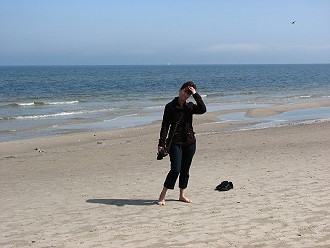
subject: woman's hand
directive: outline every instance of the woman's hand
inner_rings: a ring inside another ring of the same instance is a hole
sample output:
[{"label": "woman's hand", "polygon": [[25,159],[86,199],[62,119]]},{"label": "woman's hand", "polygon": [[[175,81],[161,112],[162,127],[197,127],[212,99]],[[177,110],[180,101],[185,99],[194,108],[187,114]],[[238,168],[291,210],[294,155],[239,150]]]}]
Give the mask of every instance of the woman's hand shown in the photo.
[{"label": "woman's hand", "polygon": [[193,96],[196,92],[195,88],[191,86],[188,86],[188,89],[192,92]]},{"label": "woman's hand", "polygon": [[160,152],[163,148],[164,147],[158,146],[158,152]]}]

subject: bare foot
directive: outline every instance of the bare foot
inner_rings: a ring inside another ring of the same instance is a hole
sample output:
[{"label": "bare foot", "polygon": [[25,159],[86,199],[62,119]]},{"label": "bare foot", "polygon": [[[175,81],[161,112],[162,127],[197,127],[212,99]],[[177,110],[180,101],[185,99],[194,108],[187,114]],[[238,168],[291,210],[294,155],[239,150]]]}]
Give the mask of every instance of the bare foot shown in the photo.
[{"label": "bare foot", "polygon": [[189,199],[183,196],[184,197],[180,197],[179,200],[186,203],[192,203],[192,200]]},{"label": "bare foot", "polygon": [[165,200],[166,194],[168,189],[165,187],[163,187],[162,191],[159,197],[158,204],[160,206],[165,206]]},{"label": "bare foot", "polygon": [[159,200],[158,203],[159,206],[165,206],[165,199],[161,199],[163,200]]}]

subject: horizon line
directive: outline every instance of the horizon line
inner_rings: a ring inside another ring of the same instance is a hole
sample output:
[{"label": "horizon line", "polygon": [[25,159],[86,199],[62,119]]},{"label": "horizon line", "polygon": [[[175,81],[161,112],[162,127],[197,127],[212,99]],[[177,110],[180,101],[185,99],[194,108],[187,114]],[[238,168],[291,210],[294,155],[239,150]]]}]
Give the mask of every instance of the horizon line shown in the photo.
[{"label": "horizon line", "polygon": [[0,64],[1,67],[20,66],[72,66],[188,66],[186,65],[191,66],[197,65],[195,66],[210,65],[307,65],[326,64],[330,64],[330,62],[316,63],[311,63],[313,62],[309,63],[205,63],[197,64],[199,63],[189,64],[170,64],[166,63],[162,64],[10,64],[8,65],[4,64]]}]

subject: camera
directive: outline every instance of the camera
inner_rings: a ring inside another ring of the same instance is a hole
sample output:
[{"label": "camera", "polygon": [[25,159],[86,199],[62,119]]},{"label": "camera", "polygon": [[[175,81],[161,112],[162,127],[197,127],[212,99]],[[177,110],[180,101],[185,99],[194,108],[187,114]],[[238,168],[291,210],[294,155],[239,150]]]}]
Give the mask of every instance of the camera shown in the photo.
[{"label": "camera", "polygon": [[161,160],[168,155],[168,153],[163,147],[157,154],[157,160]]}]

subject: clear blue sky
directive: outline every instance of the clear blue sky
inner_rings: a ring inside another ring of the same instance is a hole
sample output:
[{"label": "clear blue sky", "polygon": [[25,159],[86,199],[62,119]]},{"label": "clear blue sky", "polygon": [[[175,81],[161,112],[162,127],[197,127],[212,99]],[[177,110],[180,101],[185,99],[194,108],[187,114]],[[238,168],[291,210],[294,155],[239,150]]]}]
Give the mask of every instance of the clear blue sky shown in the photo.
[{"label": "clear blue sky", "polygon": [[288,63],[330,63],[330,0],[0,0],[0,65],[105,65],[128,64],[211,64]]}]

